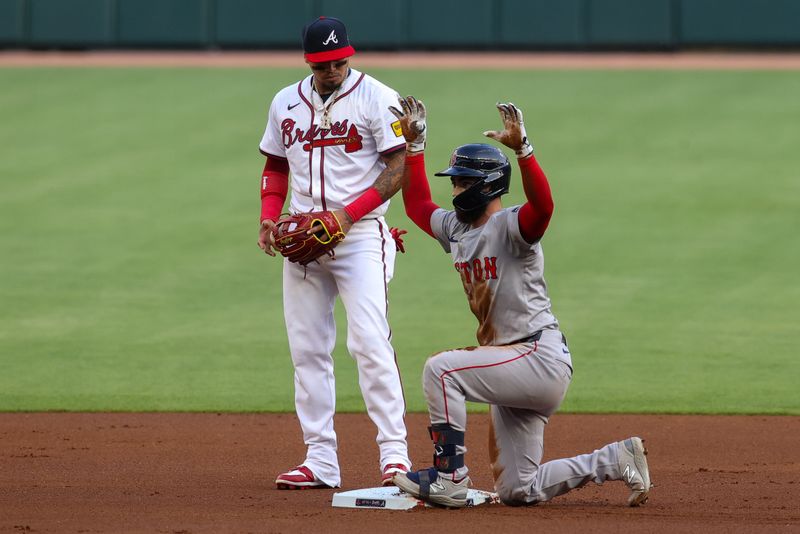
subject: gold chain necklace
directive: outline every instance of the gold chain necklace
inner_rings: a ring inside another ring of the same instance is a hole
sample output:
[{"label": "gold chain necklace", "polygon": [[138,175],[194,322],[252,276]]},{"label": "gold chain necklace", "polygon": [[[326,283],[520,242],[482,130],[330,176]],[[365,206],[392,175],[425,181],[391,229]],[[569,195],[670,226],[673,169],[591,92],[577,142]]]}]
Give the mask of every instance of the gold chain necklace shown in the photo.
[{"label": "gold chain necklace", "polygon": [[[330,111],[335,103],[339,93],[347,77],[343,81],[329,97],[329,104],[323,101],[322,107],[317,109],[317,111],[322,111],[322,118],[320,124],[320,128],[326,130],[330,130],[332,127],[330,116]],[[322,101],[322,94],[317,90],[315,81],[312,78],[312,82],[314,89]]]}]

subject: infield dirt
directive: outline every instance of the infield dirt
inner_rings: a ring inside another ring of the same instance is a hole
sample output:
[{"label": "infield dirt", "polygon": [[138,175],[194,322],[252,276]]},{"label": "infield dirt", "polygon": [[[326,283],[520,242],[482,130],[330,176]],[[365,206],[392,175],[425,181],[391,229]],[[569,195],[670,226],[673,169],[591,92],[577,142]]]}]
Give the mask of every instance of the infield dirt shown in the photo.
[{"label": "infield dirt", "polygon": [[[0,413],[0,532],[148,532],[171,533],[229,532],[329,532],[333,533],[424,532],[433,526],[444,532],[623,532],[797,532],[800,528],[800,460],[796,452],[800,437],[800,417],[722,416],[554,415],[545,435],[545,461],[586,452],[632,434],[646,438],[654,488],[649,502],[641,508],[626,508],[627,488],[620,482],[590,485],[540,505],[521,509],[497,505],[461,510],[421,509],[406,511],[332,509],[333,490],[283,491],[275,489],[274,476],[302,461],[305,446],[294,414],[148,414]],[[365,414],[336,415],[344,489],[378,486],[380,477],[374,427]],[[468,459],[475,488],[492,489],[487,447],[488,416],[471,414],[467,436]],[[414,414],[407,416],[412,461],[421,468],[429,465],[431,452],[426,415]]]}]

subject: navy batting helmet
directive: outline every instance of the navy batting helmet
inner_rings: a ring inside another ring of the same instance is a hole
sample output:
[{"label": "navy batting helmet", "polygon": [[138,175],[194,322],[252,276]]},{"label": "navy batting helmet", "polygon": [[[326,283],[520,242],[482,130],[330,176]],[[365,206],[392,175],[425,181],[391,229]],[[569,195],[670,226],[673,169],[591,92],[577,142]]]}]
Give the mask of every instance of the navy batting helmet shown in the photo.
[{"label": "navy batting helmet", "polygon": [[511,174],[511,166],[509,160],[502,151],[495,147],[485,144],[468,144],[457,147],[450,158],[450,166],[446,169],[435,174],[437,176],[456,176],[477,178],[476,182],[466,190],[454,197],[453,204],[457,210],[469,212],[483,208],[492,200],[508,192]]}]

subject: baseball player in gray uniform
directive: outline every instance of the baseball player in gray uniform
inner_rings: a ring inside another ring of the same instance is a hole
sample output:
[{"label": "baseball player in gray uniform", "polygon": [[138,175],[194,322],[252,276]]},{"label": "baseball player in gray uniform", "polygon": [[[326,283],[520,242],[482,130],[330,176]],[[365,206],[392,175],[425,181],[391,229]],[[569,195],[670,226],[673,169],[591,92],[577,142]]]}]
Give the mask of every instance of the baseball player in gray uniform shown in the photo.
[{"label": "baseball player in gray uniform", "polygon": [[511,165],[500,149],[486,144],[467,144],[453,151],[449,167],[435,175],[451,177],[454,211],[442,209],[432,201],[424,164],[426,110],[422,102],[407,96],[392,112],[399,118],[407,144],[403,193],[406,212],[416,225],[438,241],[452,257],[455,269],[459,273],[471,309],[478,320],[477,347],[444,351],[429,358],[424,366],[423,383],[431,421],[429,429],[434,445],[433,468],[394,475],[395,484],[404,491],[429,502],[450,507],[466,507],[470,481],[465,460],[466,400],[491,404],[490,459],[497,492],[502,503],[510,505],[529,505],[547,501],[591,481],[623,480],[631,490],[627,504],[635,507],[647,501],[651,486],[645,448],[639,436],[606,445],[590,453],[542,464],[544,427],[563,401],[573,374],[572,360],[567,341],[552,311],[543,275],[544,257],[541,241],[552,215],[553,203],[547,178],[537,162],[526,134],[521,110],[512,104],[497,104],[505,129],[483,133],[516,152],[527,203],[503,209],[500,197],[509,190]]}]

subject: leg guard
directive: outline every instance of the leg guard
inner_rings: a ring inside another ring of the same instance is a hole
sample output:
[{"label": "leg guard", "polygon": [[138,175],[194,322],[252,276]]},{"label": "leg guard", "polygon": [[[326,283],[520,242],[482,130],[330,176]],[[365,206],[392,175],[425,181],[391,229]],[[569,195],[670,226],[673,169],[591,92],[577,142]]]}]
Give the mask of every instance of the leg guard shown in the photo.
[{"label": "leg guard", "polygon": [[463,448],[465,432],[461,431],[453,430],[451,426],[447,424],[436,424],[428,427],[431,438],[434,443],[434,450],[433,463],[435,468],[439,471],[445,473],[451,473],[464,466],[464,455],[458,452],[458,446]]}]

